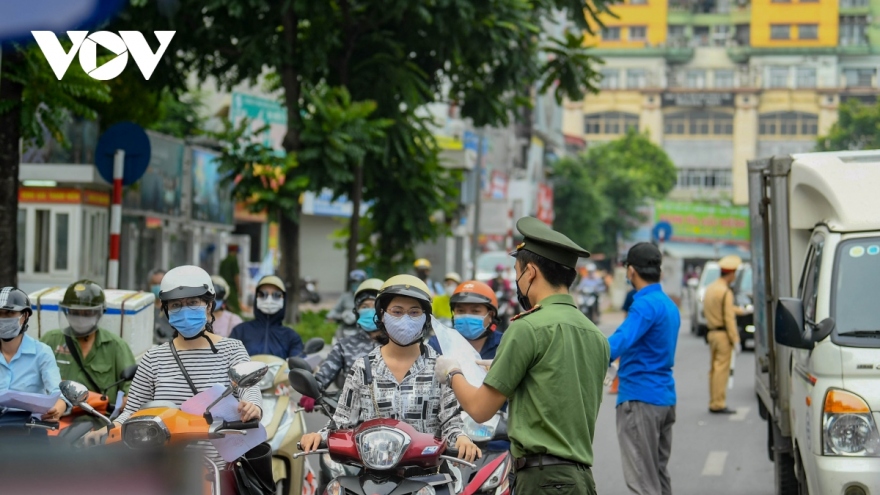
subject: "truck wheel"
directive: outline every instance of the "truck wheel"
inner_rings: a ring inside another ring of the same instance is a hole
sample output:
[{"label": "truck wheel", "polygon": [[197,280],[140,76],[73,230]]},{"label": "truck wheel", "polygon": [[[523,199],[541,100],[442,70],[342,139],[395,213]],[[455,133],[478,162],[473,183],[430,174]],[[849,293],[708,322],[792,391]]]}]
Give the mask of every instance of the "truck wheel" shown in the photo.
[{"label": "truck wheel", "polygon": [[773,447],[772,445],[774,467],[775,491],[776,495],[799,495],[799,491],[798,482],[795,470],[795,460],[790,448],[785,445],[789,440],[784,439],[778,427],[772,420],[769,421],[773,435]]}]

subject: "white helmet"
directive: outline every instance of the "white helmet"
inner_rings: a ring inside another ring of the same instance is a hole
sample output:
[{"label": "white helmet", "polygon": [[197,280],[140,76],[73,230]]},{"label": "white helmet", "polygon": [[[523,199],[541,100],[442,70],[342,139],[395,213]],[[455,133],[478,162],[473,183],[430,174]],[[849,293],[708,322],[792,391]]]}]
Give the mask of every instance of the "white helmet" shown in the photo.
[{"label": "white helmet", "polygon": [[167,301],[192,297],[199,297],[206,294],[215,295],[215,291],[213,282],[209,274],[200,267],[192,265],[184,265],[172,269],[165,274],[161,282],[159,296],[160,301]]}]

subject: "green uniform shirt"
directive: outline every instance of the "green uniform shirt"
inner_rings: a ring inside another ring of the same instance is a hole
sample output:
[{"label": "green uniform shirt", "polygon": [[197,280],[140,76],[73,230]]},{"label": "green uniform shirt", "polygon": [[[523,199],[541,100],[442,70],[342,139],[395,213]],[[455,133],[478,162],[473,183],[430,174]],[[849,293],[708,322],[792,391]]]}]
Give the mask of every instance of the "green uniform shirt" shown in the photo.
[{"label": "green uniform shirt", "polygon": [[[110,386],[117,381],[122,370],[136,363],[129,345],[124,340],[108,331],[99,328],[93,346],[86,357],[82,359],[82,352],[78,341],[73,337],[77,352],[92,378],[103,388]],[[60,372],[62,380],[74,380],[84,385],[92,391],[100,393],[102,390],[94,390],[93,386],[68,349],[64,336],[64,332],[71,332],[69,328],[63,330],[54,330],[49,332],[42,337],[41,341],[50,347],[54,353]],[[119,386],[114,387],[106,392],[111,404],[116,400],[118,389],[128,393],[130,382],[125,382]]]},{"label": "green uniform shirt", "polygon": [[596,420],[603,393],[603,383],[610,358],[609,344],[605,336],[579,311],[569,294],[549,296],[542,301],[539,308],[513,321],[503,337],[492,365],[484,383],[498,390],[510,399],[508,431],[514,458],[538,454],[548,454],[589,465],[593,464],[592,444]]}]

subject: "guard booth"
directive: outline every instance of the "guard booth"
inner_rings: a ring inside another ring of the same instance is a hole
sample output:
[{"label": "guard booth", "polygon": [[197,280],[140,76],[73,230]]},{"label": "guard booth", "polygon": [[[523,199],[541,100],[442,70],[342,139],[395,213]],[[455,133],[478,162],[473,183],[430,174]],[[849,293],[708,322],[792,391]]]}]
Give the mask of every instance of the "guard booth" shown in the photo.
[{"label": "guard booth", "polygon": [[[21,175],[24,185],[19,188],[19,207],[17,216],[18,270],[19,285],[27,294],[49,287],[66,286],[77,280],[90,279],[105,287],[109,241],[109,215],[110,195],[108,186],[102,184],[95,174],[93,165],[23,165]],[[34,170],[40,175],[53,175],[60,180],[29,179]],[[29,185],[43,180],[47,187],[34,187]],[[62,182],[66,176],[78,177],[73,182]]]}]

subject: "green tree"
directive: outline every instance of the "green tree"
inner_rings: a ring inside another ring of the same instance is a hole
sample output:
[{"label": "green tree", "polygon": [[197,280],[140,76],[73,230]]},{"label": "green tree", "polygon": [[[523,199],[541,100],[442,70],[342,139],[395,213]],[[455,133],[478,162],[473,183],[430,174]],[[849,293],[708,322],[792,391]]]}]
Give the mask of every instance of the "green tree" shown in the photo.
[{"label": "green tree", "polygon": [[616,140],[592,147],[577,157],[560,160],[554,167],[554,206],[556,213],[555,227],[592,251],[615,258],[617,254],[617,236],[630,234],[641,220],[638,210],[650,200],[663,199],[675,185],[677,172],[674,165],[662,149],[650,141],[647,135],[630,128],[626,135]]},{"label": "green tree", "polygon": [[38,47],[34,44],[27,47],[17,47],[3,51],[0,71],[0,256],[9,262],[0,264],[0,286],[17,285],[17,263],[11,262],[18,259],[17,238],[18,189],[20,161],[19,140],[33,141],[39,146],[43,144],[44,128],[60,143],[65,144],[65,138],[61,129],[71,114],[91,119],[97,117],[93,107],[97,103],[110,101],[109,91],[105,83],[93,79],[83,72],[79,64],[72,64],[61,82],[57,79]]},{"label": "green tree", "polygon": [[838,112],[838,120],[831,128],[827,136],[820,136],[817,140],[816,151],[859,150],[880,148],[880,102],[872,105],[867,105],[855,99],[849,99],[840,106]]}]

